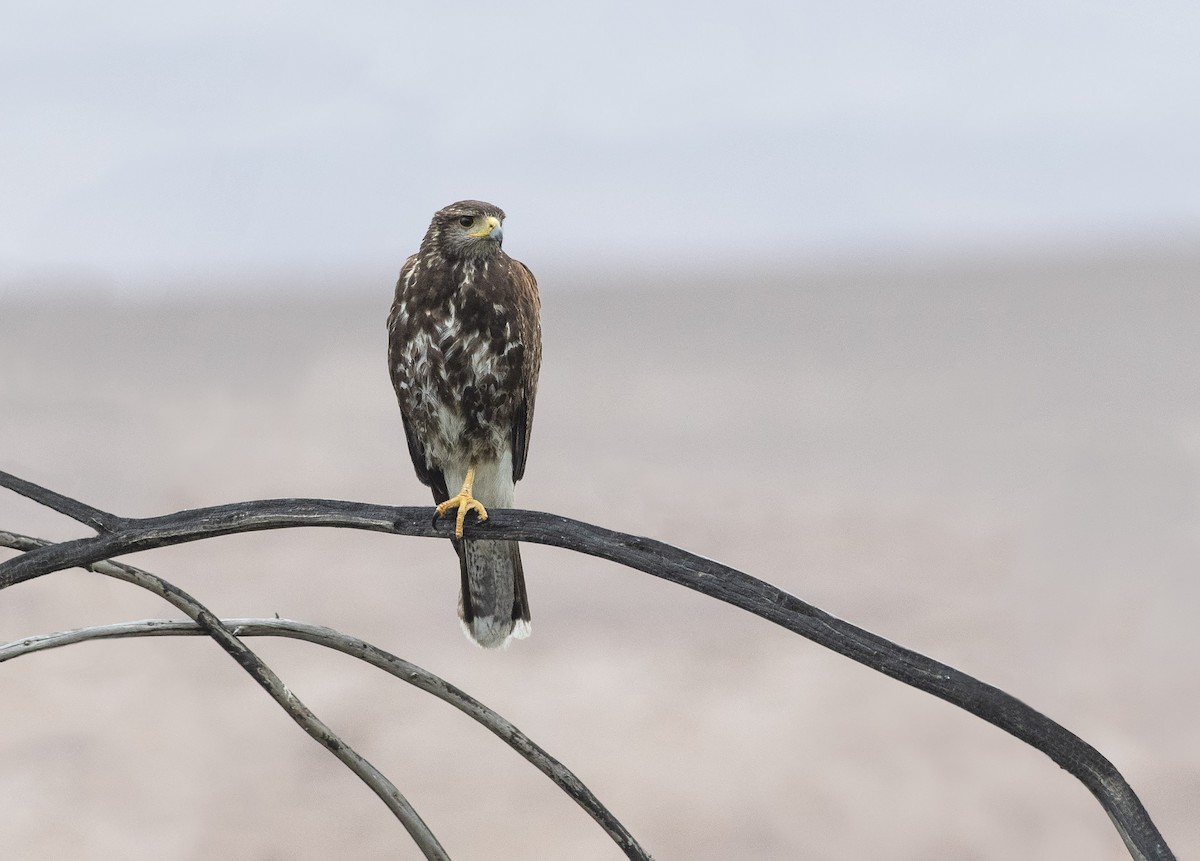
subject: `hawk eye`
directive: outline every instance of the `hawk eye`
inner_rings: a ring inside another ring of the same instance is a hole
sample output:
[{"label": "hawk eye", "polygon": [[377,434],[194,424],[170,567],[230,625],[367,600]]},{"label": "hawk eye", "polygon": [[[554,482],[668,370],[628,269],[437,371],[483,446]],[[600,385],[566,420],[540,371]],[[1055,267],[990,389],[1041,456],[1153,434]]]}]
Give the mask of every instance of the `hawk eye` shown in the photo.
[{"label": "hawk eye", "polygon": [[473,225],[475,220],[473,216],[465,215],[458,218],[458,222],[461,226],[466,227],[470,227]]}]

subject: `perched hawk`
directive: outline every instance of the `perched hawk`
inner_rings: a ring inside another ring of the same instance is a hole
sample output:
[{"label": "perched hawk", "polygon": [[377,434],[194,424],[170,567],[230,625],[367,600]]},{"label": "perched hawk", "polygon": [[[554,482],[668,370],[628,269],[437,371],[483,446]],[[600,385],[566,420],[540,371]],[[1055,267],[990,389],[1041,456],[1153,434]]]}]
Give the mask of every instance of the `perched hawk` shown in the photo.
[{"label": "perched hawk", "polygon": [[[468,200],[454,203],[436,212],[417,253],[408,258],[400,274],[389,319],[389,365],[417,478],[432,489],[438,516],[456,514],[454,546],[459,556],[461,576],[459,614],[467,635],[482,647],[497,647],[530,634],[530,615],[518,543],[462,539],[464,520],[470,510],[484,521],[489,507],[513,507],[515,483],[524,473],[541,357],[540,307],[535,278],[527,268],[501,250],[504,211],[489,203]],[[461,488],[452,498],[448,490]]]}]

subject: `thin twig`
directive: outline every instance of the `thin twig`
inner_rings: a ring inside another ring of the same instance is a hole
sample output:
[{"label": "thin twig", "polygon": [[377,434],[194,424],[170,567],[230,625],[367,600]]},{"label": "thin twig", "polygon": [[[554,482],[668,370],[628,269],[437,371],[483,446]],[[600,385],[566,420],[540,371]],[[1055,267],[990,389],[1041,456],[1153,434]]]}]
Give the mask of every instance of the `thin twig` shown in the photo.
[{"label": "thin twig", "polygon": [[[283,619],[225,619],[221,624],[240,638],[254,636],[275,636],[299,639],[335,650],[359,659],[450,704],[485,727],[533,764],[581,806],[609,835],[631,860],[649,861],[650,857],[616,818],[568,768],[535,743],[511,723],[490,708],[431,672],[359,639],[329,628]],[[205,631],[193,622],[153,619],[84,628],[30,637],[0,646],[0,663],[27,654],[86,641],[138,637],[205,635]]]},{"label": "thin twig", "polygon": [[[468,524],[468,534],[472,539],[523,541],[547,544],[603,558],[676,583],[751,612],[875,670],[945,700],[989,722],[1046,754],[1085,785],[1110,817],[1135,861],[1173,861],[1174,857],[1141,802],[1113,764],[1077,736],[1009,694],[953,668],[845,622],[755,577],[664,543],[613,531],[552,514],[518,510],[491,510],[488,522]],[[55,545],[0,563],[0,589],[63,568],[86,565],[115,555],[239,532],[302,526],[356,528],[407,535],[449,537],[449,533],[430,524],[430,508],[402,508],[332,500],[294,499],[244,502],[124,522],[112,533]]]},{"label": "thin twig", "polygon": [[[409,802],[383,774],[349,746],[292,693],[275,673],[210,611],[187,593],[162,578],[132,566],[108,560],[99,560],[80,567],[142,587],[161,597],[186,615],[206,634],[213,639],[313,738],[332,753],[376,793],[402,824],[429,861],[449,861],[449,856]],[[35,553],[55,546],[39,539],[0,531],[0,545]]]}]

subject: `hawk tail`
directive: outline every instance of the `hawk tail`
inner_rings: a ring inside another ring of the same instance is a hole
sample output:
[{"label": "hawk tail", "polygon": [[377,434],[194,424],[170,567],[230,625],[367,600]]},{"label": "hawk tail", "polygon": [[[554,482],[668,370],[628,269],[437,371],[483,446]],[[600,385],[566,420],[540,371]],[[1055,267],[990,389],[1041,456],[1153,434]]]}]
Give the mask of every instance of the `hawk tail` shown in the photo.
[{"label": "hawk tail", "polygon": [[466,635],[481,647],[490,648],[506,646],[511,639],[521,639],[529,636],[531,629],[528,601],[518,542],[464,540],[458,541],[462,585],[459,604],[459,614]]}]

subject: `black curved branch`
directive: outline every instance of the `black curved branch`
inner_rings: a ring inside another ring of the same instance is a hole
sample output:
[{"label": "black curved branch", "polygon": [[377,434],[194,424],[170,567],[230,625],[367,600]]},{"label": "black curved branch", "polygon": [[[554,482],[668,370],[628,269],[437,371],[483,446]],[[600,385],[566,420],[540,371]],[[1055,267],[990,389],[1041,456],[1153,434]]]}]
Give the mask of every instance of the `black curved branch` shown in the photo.
[{"label": "black curved branch", "polygon": [[[947,701],[996,726],[1042,752],[1084,784],[1109,815],[1135,861],[1173,861],[1174,856],[1135,793],[1112,763],[1079,737],[1011,695],[955,669],[835,617],[762,580],[659,541],[621,533],[547,513],[518,510],[492,510],[487,522],[468,524],[470,538],[525,541],[556,546],[602,558],[673,582],[753,613],[877,671]],[[83,565],[122,554],[239,532],[305,526],[354,528],[425,537],[450,537],[449,527],[431,524],[431,508],[398,507],[332,500],[286,499],[253,501],[192,510],[143,519],[118,519],[116,528],[95,537],[61,543],[0,563],[0,589],[61,569]],[[12,488],[38,502],[35,486]],[[7,474],[0,472],[0,486],[10,486]]]}]

